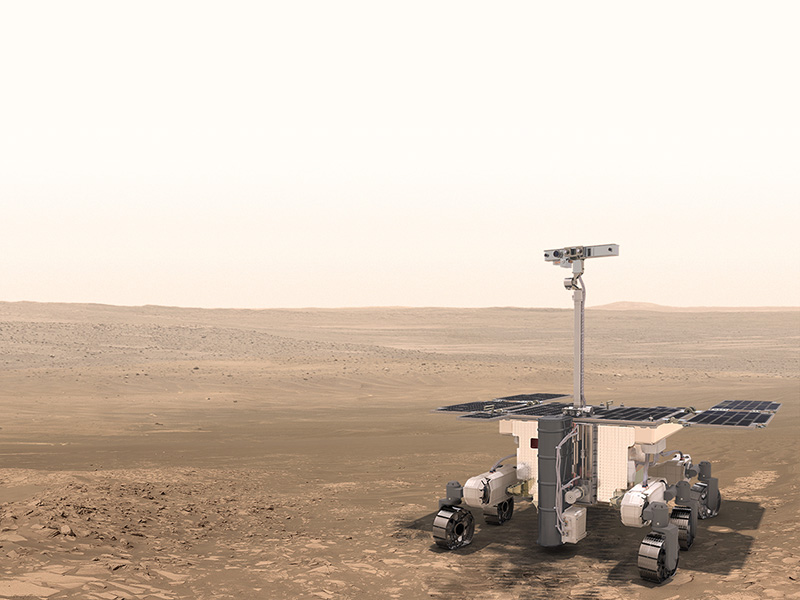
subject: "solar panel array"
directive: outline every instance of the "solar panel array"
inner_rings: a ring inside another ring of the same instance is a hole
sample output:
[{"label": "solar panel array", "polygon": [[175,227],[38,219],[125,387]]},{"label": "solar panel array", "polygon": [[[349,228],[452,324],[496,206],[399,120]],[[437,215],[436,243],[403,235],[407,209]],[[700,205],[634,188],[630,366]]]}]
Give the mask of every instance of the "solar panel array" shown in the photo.
[{"label": "solar panel array", "polygon": [[754,411],[776,411],[781,405],[778,403],[765,401],[726,400],[712,407],[708,410],[731,410]]},{"label": "solar panel array", "polygon": [[714,406],[710,409],[702,412],[684,421],[690,425],[736,427],[765,427],[774,416],[782,404],[767,401],[727,400]]},{"label": "solar panel array", "polygon": [[471,412],[489,410],[494,410],[520,406],[520,403],[501,399],[484,402],[470,402],[447,406],[441,407],[437,409],[438,411],[453,412]]},{"label": "solar panel array", "polygon": [[714,410],[709,410],[696,415],[686,421],[691,424],[706,425],[726,426],[747,427],[760,425],[764,425],[775,415],[772,413],[766,413],[754,411]]},{"label": "solar panel array", "polygon": [[476,412],[463,415],[458,418],[467,419],[479,419],[481,420],[498,419],[508,416],[515,413],[510,413],[502,411],[498,412]]},{"label": "solar panel array", "polygon": [[[503,397],[484,402],[469,402],[440,407],[436,410],[440,412],[463,413],[459,418],[477,419],[481,420],[496,419],[518,413],[527,409],[534,409],[551,400],[555,399],[568,398],[569,395],[553,393],[530,393],[528,394],[520,394]],[[563,408],[566,404],[557,404],[557,408],[547,409],[541,414],[561,414]]]},{"label": "solar panel array", "polygon": [[[633,407],[597,408],[595,414],[573,418],[576,422],[607,421],[619,421],[633,423],[644,423],[659,422],[674,415],[681,415],[685,413],[685,409],[659,406],[660,407]],[[486,406],[487,410],[463,415],[459,418],[486,420],[490,419],[511,418],[535,419],[540,417],[561,415],[572,404],[560,402],[550,402],[542,404],[510,406],[495,411]]]},{"label": "solar panel array", "polygon": [[551,400],[555,398],[561,398],[566,396],[563,394],[541,393],[534,393],[532,394],[520,394],[498,398],[497,400],[503,400],[519,402],[543,402]]},{"label": "solar panel array", "polygon": [[[709,409],[685,418],[689,411],[684,408],[659,406],[655,407],[593,407],[593,414],[576,416],[575,422],[612,422],[638,424],[651,423],[655,425],[670,420],[689,425],[734,427],[763,427],[767,425],[781,405],[770,401],[726,400]],[[470,402],[441,407],[436,411],[462,413],[459,418],[482,420],[492,420],[504,418],[536,419],[540,417],[560,415],[573,405],[562,402],[548,402],[549,400],[567,398],[564,394],[537,393],[512,395],[485,402]]]},{"label": "solar panel array", "polygon": [[547,403],[549,404],[536,405],[514,410],[510,414],[510,416],[550,416],[562,414],[563,409],[571,405],[563,403]]},{"label": "solar panel array", "polygon": [[601,408],[594,413],[590,418],[593,419],[623,421],[633,421],[637,422],[646,421],[655,421],[667,418],[671,416],[683,413],[684,409],[672,407],[657,406],[659,407],[627,407]]}]

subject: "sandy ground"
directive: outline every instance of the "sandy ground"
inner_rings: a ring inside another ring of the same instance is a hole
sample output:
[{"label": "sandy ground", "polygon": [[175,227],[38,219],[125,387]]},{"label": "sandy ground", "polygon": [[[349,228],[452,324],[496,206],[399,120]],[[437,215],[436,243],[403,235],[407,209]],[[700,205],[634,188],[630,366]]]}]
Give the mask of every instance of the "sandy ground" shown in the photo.
[{"label": "sandy ground", "polygon": [[497,423],[470,423],[430,412],[436,406],[524,392],[568,392],[571,385],[571,312],[558,310],[480,309],[209,310],[17,303],[0,303],[0,558],[0,598],[177,599],[256,598],[458,598],[727,599],[800,598],[800,491],[798,487],[800,436],[800,312],[661,312],[623,310],[589,311],[587,318],[587,395],[590,402],[708,407],[724,399],[762,399],[785,403],[768,429],[737,431],[689,428],[671,437],[674,446],[713,463],[725,499],[719,517],[701,522],[699,540],[682,558],[676,578],[658,587],[638,579],[635,551],[646,530],[624,528],[612,509],[590,508],[588,537],[578,544],[549,551],[536,546],[536,507],[520,504],[513,520],[501,527],[484,526],[480,515],[474,544],[454,553],[439,551],[428,532],[434,509],[448,479],[465,480],[514,450],[512,439],[497,433]]}]

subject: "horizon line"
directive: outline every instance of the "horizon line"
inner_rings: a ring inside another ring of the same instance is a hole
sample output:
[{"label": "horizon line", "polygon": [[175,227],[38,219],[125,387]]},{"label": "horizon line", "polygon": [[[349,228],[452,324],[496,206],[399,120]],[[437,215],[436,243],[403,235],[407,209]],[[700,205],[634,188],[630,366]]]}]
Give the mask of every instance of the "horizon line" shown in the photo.
[{"label": "horizon line", "polygon": [[[522,306],[504,305],[471,307],[465,306],[425,305],[370,305],[348,306],[302,306],[288,307],[284,306],[266,307],[214,307],[147,304],[114,304],[99,302],[75,302],[20,300],[12,301],[0,300],[0,305],[11,304],[62,305],[118,308],[125,309],[155,309],[245,311],[257,311],[280,310],[284,311],[301,310],[364,310],[387,309],[418,310],[441,309],[474,310],[508,309],[521,310],[559,310],[572,311],[573,308],[542,306]],[[800,306],[793,305],[747,306],[685,306],[663,305],[651,302],[618,301],[601,305],[587,306],[586,310],[685,312],[767,312],[800,311]]]}]

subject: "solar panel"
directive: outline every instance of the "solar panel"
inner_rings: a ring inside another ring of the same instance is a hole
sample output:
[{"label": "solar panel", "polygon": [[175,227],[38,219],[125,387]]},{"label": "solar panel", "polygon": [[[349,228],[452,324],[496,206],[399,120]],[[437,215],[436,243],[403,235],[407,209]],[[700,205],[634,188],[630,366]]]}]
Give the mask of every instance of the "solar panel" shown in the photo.
[{"label": "solar panel", "polygon": [[490,400],[492,401],[480,402],[470,402],[447,406],[439,407],[436,411],[453,412],[469,412],[482,411],[486,409],[493,410],[502,409],[513,406],[519,406],[520,403],[506,400]]},{"label": "solar panel", "polygon": [[511,410],[517,407],[525,407],[530,405],[548,401],[555,398],[563,398],[568,396],[563,394],[547,393],[533,393],[529,394],[520,394],[498,398],[489,401],[479,402],[469,402],[440,407],[435,410],[445,412],[462,412],[466,413],[491,411],[492,412],[501,409]]},{"label": "solar panel", "polygon": [[[660,407],[623,407],[605,408],[595,407],[596,413],[590,416],[583,416],[575,417],[576,422],[608,421],[627,422],[632,424],[655,423],[672,416],[684,414],[685,410],[680,408],[658,406]],[[495,412],[490,410],[476,411],[462,416],[459,418],[486,420],[490,419],[509,418],[535,419],[546,416],[554,416],[562,414],[565,408],[571,408],[572,404],[560,402],[550,402],[545,404],[536,404],[532,405],[520,403],[502,407]]]},{"label": "solar panel", "polygon": [[557,398],[562,398],[568,396],[564,394],[542,393],[534,393],[530,394],[520,394],[498,398],[497,400],[503,400],[519,402],[545,402]]},{"label": "solar panel", "polygon": [[696,415],[686,421],[688,424],[695,425],[720,426],[733,427],[749,427],[764,426],[774,417],[774,413],[768,413],[752,411],[720,410],[709,410]]},{"label": "solar panel", "polygon": [[504,417],[508,417],[510,413],[500,411],[498,412],[476,412],[462,415],[458,418],[467,419],[478,419],[482,420],[499,419]]},{"label": "solar panel", "polygon": [[547,416],[558,415],[562,413],[564,408],[572,405],[564,403],[554,403],[530,406],[513,410],[507,414],[510,416],[532,416],[536,417],[541,416]]},{"label": "solar panel", "polygon": [[730,400],[726,400],[712,407],[708,410],[731,410],[754,411],[776,411],[782,405],[774,402],[764,401]]},{"label": "solar panel", "polygon": [[[705,411],[692,415],[687,415],[687,409],[675,407],[658,406],[654,407],[594,407],[593,414],[575,416],[575,422],[594,423],[608,422],[625,423],[642,426],[656,426],[669,419],[680,419],[681,423],[689,425],[735,427],[765,427],[774,416],[775,411],[782,406],[776,402],[744,400],[726,400]],[[571,403],[555,402],[551,400],[569,398],[569,396],[549,393],[533,393],[512,395],[484,402],[468,402],[437,408],[439,412],[461,413],[460,418],[479,420],[483,421],[504,418],[536,419],[540,417],[561,415],[565,408],[572,407]]]},{"label": "solar panel", "polygon": [[642,422],[645,421],[658,421],[674,415],[683,413],[684,409],[672,407],[657,406],[659,407],[629,407],[601,408],[588,418],[594,419],[624,421]]}]

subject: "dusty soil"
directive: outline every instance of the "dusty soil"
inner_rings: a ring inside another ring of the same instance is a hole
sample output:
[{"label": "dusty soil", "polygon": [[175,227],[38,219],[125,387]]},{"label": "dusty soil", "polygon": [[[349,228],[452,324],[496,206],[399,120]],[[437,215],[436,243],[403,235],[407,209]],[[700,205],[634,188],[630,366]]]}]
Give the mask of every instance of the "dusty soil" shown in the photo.
[{"label": "dusty soil", "polygon": [[522,503],[511,522],[499,528],[485,526],[480,515],[474,544],[454,553],[439,551],[428,533],[434,509],[448,479],[465,480],[514,450],[512,439],[498,435],[496,423],[472,423],[429,412],[437,406],[532,391],[570,392],[572,313],[559,310],[477,309],[212,310],[0,302],[0,558],[0,598],[162,599],[273,598],[468,598],[727,599],[800,598],[800,491],[797,484],[800,435],[800,312],[712,312],[590,311],[587,315],[587,395],[590,402],[708,407],[724,399],[763,399],[785,403],[768,429],[739,431],[688,428],[670,438],[678,448],[712,462],[725,498],[720,516],[701,522],[699,540],[682,556],[677,577],[660,587],[639,580],[635,552],[645,531],[623,527],[614,510],[590,508],[588,537],[578,544],[548,551],[536,545],[536,508]]}]

